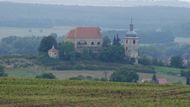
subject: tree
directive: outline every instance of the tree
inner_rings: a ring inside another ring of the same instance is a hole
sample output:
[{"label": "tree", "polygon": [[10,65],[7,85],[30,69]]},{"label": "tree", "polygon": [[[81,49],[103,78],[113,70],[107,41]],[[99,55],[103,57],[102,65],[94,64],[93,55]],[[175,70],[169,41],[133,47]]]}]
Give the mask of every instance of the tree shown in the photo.
[{"label": "tree", "polygon": [[186,79],[186,84],[189,85],[190,85],[190,71],[187,71],[185,75]]},{"label": "tree", "polygon": [[4,70],[4,67],[0,65],[0,77],[7,76],[7,75]]},{"label": "tree", "polygon": [[181,68],[183,67],[183,60],[181,56],[173,56],[171,59],[171,65],[172,67]]},{"label": "tree", "polygon": [[42,37],[33,37],[35,36],[29,37],[20,37],[14,36],[11,36],[3,38],[2,39],[0,42],[0,50],[1,48],[0,54],[4,55],[15,54],[20,54],[24,55],[22,54],[29,55],[37,55],[38,53],[38,48]]},{"label": "tree", "polygon": [[74,44],[70,42],[62,42],[64,43],[60,43],[59,46],[59,54],[61,59],[70,60],[74,60],[75,58],[75,53]]},{"label": "tree", "polygon": [[181,74],[181,76],[186,78],[186,84],[189,85],[190,85],[190,71],[183,71],[182,69]]},{"label": "tree", "polygon": [[152,78],[152,83],[158,84],[159,82],[155,73]]},{"label": "tree", "polygon": [[108,62],[119,62],[123,61],[123,59],[125,55],[124,52],[125,54],[124,49],[122,46],[112,46],[105,48],[100,54],[100,60]]},{"label": "tree", "polygon": [[139,78],[138,74],[136,72],[130,71],[119,70],[119,71],[114,72],[111,76],[110,80],[112,81],[119,82],[137,82]]},{"label": "tree", "polygon": [[164,62],[163,64],[162,60],[155,58],[153,58],[152,61],[152,65],[164,66]]},{"label": "tree", "polygon": [[111,41],[108,36],[104,36],[103,39],[103,47],[109,47],[111,45]]},{"label": "tree", "polygon": [[50,35],[46,37],[45,37],[41,40],[40,45],[38,51],[43,53],[47,53],[49,49],[51,49],[53,45],[56,49],[57,47],[57,42],[55,37],[54,39],[55,35],[56,34],[51,34],[53,35]]},{"label": "tree", "polygon": [[189,85],[190,85],[190,76],[188,76],[187,79],[186,84]]},{"label": "tree", "polygon": [[90,60],[94,58],[95,58],[96,55],[95,55],[91,49],[85,49],[81,52],[83,53],[80,55],[82,59],[86,60]]},{"label": "tree", "polygon": [[114,36],[113,43],[113,45],[120,46],[121,44],[120,43],[120,39],[118,35],[116,36]]},{"label": "tree", "polygon": [[143,65],[151,65],[152,63],[150,58],[144,56],[139,59],[139,63]]},{"label": "tree", "polygon": [[56,76],[51,73],[44,73],[35,77],[38,79],[56,79]]}]

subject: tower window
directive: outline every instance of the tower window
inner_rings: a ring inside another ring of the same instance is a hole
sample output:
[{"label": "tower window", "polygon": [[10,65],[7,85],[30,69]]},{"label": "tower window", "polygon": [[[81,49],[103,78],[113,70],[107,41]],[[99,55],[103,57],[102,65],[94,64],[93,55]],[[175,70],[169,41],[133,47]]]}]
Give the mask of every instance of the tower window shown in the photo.
[{"label": "tower window", "polygon": [[94,45],[94,42],[91,42],[91,45]]},{"label": "tower window", "polygon": [[99,45],[100,45],[100,42],[96,43]]},{"label": "tower window", "polygon": [[133,44],[136,44],[136,42],[137,41],[133,40]]},{"label": "tower window", "polygon": [[126,40],[126,44],[128,44],[128,40]]}]

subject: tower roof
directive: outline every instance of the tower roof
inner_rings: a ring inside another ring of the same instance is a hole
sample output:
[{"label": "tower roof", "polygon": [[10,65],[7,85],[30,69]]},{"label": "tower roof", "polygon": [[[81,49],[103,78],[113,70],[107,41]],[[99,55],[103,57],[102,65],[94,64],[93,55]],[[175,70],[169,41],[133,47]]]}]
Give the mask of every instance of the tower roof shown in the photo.
[{"label": "tower roof", "polygon": [[133,18],[131,16],[131,23],[129,27],[131,28],[129,30],[126,34],[126,36],[129,37],[137,37],[137,34],[134,30]]},{"label": "tower roof", "polygon": [[48,50],[48,52],[58,52],[57,48],[56,50],[54,46],[54,44],[51,49]]}]

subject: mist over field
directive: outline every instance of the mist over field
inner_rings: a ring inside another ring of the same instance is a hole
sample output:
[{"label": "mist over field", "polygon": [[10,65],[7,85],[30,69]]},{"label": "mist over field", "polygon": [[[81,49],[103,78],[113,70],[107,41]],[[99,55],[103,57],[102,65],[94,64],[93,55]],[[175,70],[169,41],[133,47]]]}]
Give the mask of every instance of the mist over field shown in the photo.
[{"label": "mist over field", "polygon": [[190,0],[0,0],[0,94],[0,106],[4,107],[55,107],[59,106],[70,107],[141,107],[189,107],[190,103],[190,91],[189,87],[190,83]]},{"label": "mist over field", "polygon": [[[66,5],[81,5],[86,6],[84,5],[89,6],[126,6],[124,7],[129,6],[170,6],[185,7],[189,7],[189,4],[188,4],[190,1],[188,0],[52,0],[54,1],[50,0],[29,0],[31,1],[25,0],[5,0],[8,1],[12,2],[27,3],[32,3],[45,4],[49,4]],[[6,1],[4,0],[0,0],[1,1]]]}]

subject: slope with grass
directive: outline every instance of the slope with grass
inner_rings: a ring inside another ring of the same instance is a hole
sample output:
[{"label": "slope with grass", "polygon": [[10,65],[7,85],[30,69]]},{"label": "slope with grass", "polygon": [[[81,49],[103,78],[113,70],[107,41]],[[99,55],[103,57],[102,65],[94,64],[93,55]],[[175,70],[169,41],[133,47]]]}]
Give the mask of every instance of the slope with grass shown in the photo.
[{"label": "slope with grass", "polygon": [[[109,63],[97,61],[77,61],[70,63],[72,62],[66,61],[59,61],[61,60],[51,62],[49,65],[42,65],[37,63],[37,59],[36,57],[26,56],[9,56],[5,57],[0,57],[0,64],[4,66],[5,66],[5,70],[9,77],[20,78],[35,78],[37,74],[38,75],[42,74],[43,73],[52,73],[59,79],[67,79],[81,75],[84,76],[90,76],[96,78],[104,78],[105,76],[105,72],[107,72],[108,79],[110,77],[113,72],[118,70],[119,69],[124,69],[127,71],[130,69],[139,73],[140,78],[139,82],[143,78],[151,78],[153,74],[154,71],[156,71],[158,77],[167,79],[170,83],[176,83],[185,84],[186,79],[180,76],[180,72],[182,69],[174,68],[170,67],[152,66],[136,65],[131,65],[124,63]],[[189,70],[187,69],[183,69],[184,70]]]},{"label": "slope with grass", "polygon": [[190,103],[189,98],[190,100],[190,87],[181,85],[165,85],[159,86],[161,85],[139,84],[118,83],[106,82],[84,81],[71,81],[49,80],[22,79],[16,79],[2,78],[0,81],[0,105],[3,107],[32,107],[36,106],[41,107],[73,107],[189,107]]}]

